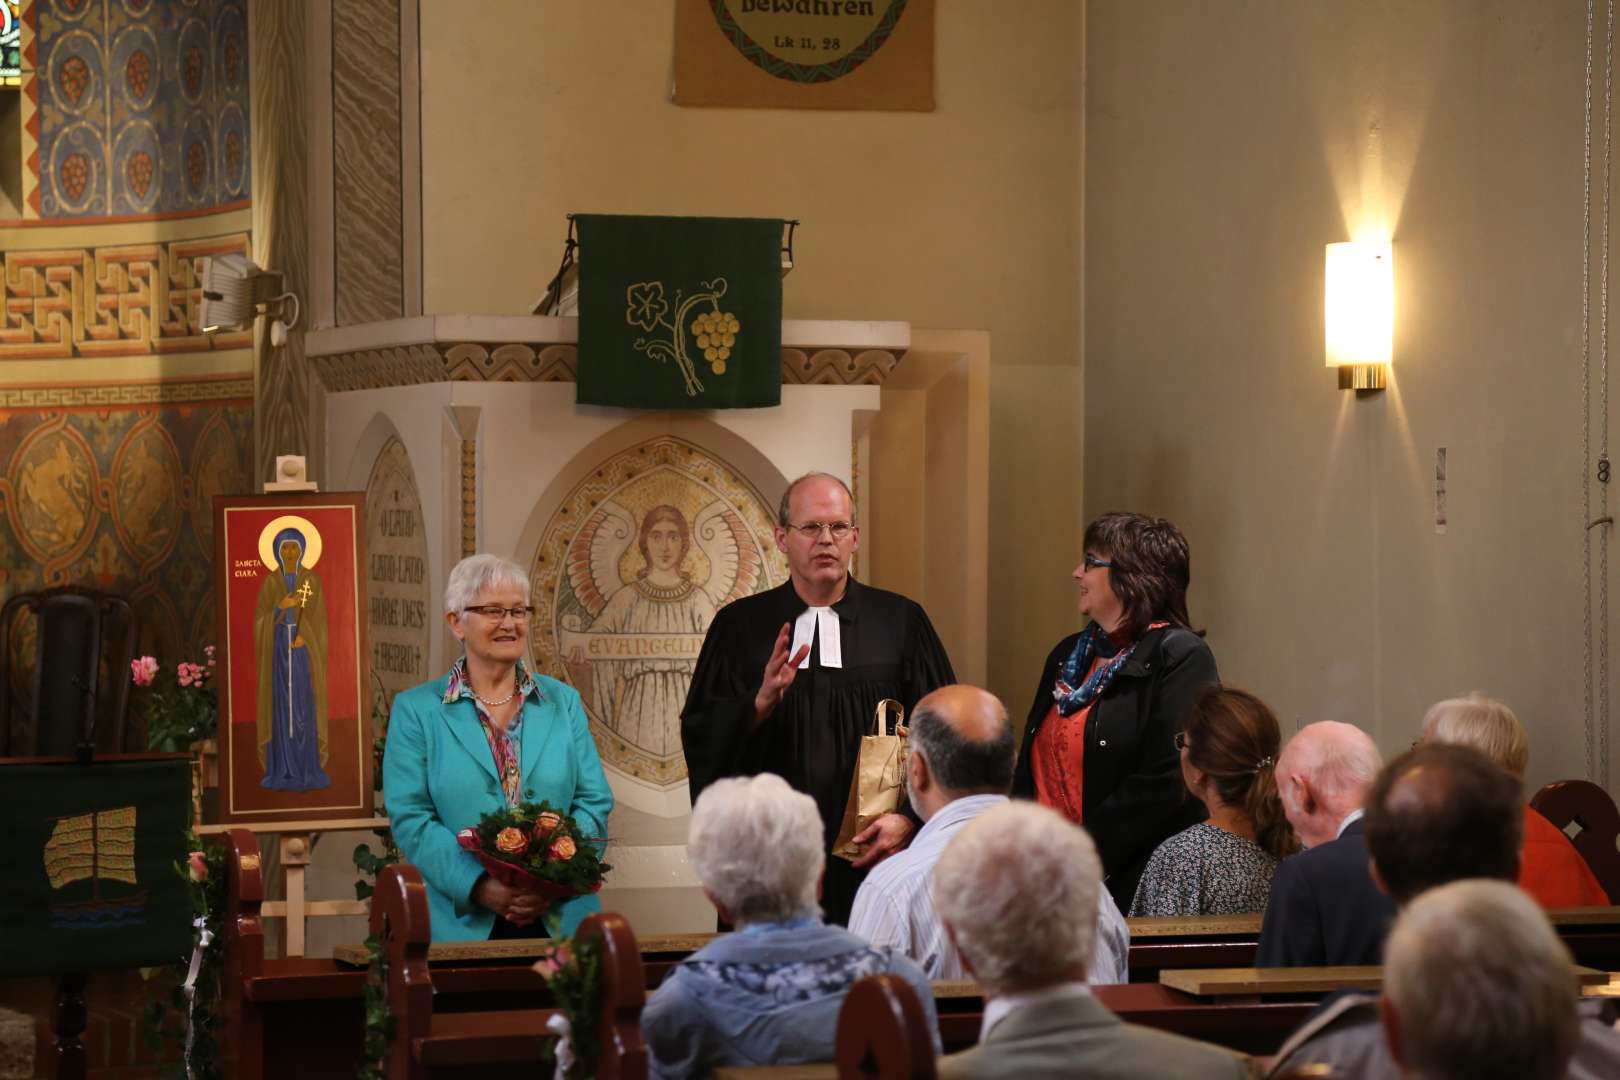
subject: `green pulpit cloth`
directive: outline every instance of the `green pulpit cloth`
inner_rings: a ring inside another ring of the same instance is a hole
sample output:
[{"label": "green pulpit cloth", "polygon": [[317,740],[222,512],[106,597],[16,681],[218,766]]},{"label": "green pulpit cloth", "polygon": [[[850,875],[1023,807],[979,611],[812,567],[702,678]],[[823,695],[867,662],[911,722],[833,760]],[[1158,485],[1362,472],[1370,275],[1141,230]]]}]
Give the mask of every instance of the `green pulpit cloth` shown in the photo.
[{"label": "green pulpit cloth", "polygon": [[580,247],[578,404],[654,409],[707,409],[774,406],[780,404],[782,291],[781,254],[783,220],[603,215],[575,215]]},{"label": "green pulpit cloth", "polygon": [[192,944],[189,890],[175,868],[186,861],[191,808],[189,759],[180,755],[165,760],[101,760],[89,765],[0,764],[0,975],[38,975],[179,963],[188,957]]}]

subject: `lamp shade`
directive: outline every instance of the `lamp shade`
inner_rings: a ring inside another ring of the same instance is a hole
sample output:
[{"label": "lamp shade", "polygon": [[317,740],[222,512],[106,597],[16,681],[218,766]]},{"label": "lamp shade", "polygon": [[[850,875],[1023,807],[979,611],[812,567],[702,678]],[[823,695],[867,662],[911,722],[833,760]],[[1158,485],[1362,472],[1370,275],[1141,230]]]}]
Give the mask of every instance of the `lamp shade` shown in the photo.
[{"label": "lamp shade", "polygon": [[1326,245],[1325,296],[1325,353],[1327,366],[1387,364],[1391,361],[1394,300],[1392,250],[1388,243],[1344,242]]}]

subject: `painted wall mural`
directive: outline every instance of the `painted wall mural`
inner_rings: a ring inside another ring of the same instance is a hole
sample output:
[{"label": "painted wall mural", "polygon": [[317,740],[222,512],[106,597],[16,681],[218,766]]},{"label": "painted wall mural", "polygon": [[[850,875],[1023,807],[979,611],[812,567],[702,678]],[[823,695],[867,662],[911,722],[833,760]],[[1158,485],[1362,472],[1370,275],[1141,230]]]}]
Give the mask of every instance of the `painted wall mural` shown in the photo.
[{"label": "painted wall mural", "polygon": [[245,0],[25,0],[21,10],[24,186],[25,217],[42,219],[147,218],[185,216],[248,203],[251,187],[247,13]]},{"label": "painted wall mural", "polygon": [[218,254],[252,252],[247,232],[205,238],[79,248],[0,251],[0,282],[5,301],[0,310],[0,360],[119,356],[248,348],[252,344],[252,332],[223,332],[204,336],[200,324],[202,260]]},{"label": "painted wall mural", "polygon": [[[145,405],[103,406],[83,403],[64,408],[0,408],[0,601],[14,593],[72,584],[118,593],[131,601],[140,624],[140,651],[155,654],[166,667],[183,659],[196,660],[214,636],[212,497],[250,491],[251,382],[214,383],[215,399],[181,403],[157,400]],[[21,653],[12,660],[31,670],[33,634],[20,626]],[[161,398],[162,385],[152,385],[147,396]],[[19,696],[29,687],[13,683]]]},{"label": "painted wall mural", "polygon": [[680,743],[679,716],[703,637],[716,610],[732,600],[780,584],[787,571],[772,539],[773,510],[758,490],[731,467],[694,444],[673,436],[659,436],[604,459],[567,495],[546,526],[530,569],[536,618],[531,633],[536,668],[575,685],[584,700],[599,753],[609,767],[659,789],[683,783],[687,774]]}]

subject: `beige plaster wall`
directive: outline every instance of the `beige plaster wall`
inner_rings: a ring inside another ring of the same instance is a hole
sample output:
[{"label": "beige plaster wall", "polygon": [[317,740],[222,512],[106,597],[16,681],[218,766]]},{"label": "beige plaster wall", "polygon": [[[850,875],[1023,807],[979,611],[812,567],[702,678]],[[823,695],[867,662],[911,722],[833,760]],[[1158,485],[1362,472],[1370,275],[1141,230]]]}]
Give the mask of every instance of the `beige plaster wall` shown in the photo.
[{"label": "beige plaster wall", "polygon": [[[1275,705],[1286,726],[1331,717],[1365,725],[1388,753],[1406,748],[1429,701],[1477,686],[1511,701],[1533,734],[1531,783],[1586,774],[1582,714],[1581,406],[1580,392],[1583,7],[1519,2],[1211,3],[1094,0],[1088,22],[1085,503],[1088,513],[1123,505],[1168,515],[1185,527],[1194,548],[1193,616],[1205,624],[1225,678],[1253,688]],[[1394,232],[1397,300],[1395,380],[1384,395],[1358,400],[1322,368],[1322,245],[1380,229]],[[1433,522],[1436,448],[1449,449],[1449,525],[1441,535]]]},{"label": "beige plaster wall", "polygon": [[[1043,653],[1073,622],[1073,594],[1062,582],[1076,555],[1079,528],[1080,432],[1081,105],[1084,5],[1073,0],[940,4],[937,19],[937,112],[922,114],[677,108],[669,102],[673,29],[672,0],[609,4],[591,0],[422,1],[422,106],[425,311],[441,313],[526,313],[555,269],[569,211],[798,216],[797,267],[785,283],[786,315],[791,318],[899,319],[921,327],[974,327],[991,331],[992,373],[989,682],[1022,712]],[[844,461],[849,449],[829,445],[830,465]]]}]

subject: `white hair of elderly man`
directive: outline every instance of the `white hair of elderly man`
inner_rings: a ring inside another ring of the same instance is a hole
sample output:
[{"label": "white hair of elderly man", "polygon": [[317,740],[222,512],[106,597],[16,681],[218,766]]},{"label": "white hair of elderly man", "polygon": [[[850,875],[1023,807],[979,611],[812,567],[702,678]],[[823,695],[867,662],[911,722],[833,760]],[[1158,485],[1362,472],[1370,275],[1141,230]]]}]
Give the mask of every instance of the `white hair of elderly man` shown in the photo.
[{"label": "white hair of elderly man", "polygon": [[1102,868],[1093,842],[1087,833],[1052,809],[1029,802],[1016,801],[990,809],[959,829],[941,855],[934,870],[935,905],[942,920],[952,932],[959,952],[990,996],[1028,991],[1070,980],[1083,980],[1094,946]]},{"label": "white hair of elderly man", "polygon": [[1513,1077],[1517,1080],[1553,1080],[1564,1077],[1578,1039],[1578,994],[1571,956],[1534,900],[1512,883],[1480,879],[1455,882],[1424,892],[1403,909],[1385,944],[1385,993],[1379,1004],[1392,1056],[1413,1076],[1438,1080],[1484,1077]]}]

